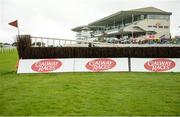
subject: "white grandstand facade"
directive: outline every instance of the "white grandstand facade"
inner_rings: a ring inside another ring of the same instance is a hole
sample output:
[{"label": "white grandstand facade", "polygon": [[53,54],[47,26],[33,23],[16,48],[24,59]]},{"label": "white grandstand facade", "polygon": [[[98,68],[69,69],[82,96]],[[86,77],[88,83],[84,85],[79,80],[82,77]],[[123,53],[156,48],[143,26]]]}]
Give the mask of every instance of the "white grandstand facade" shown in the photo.
[{"label": "white grandstand facade", "polygon": [[143,8],[124,11],[120,11],[116,13],[98,20],[88,24],[89,25],[79,26],[74,28],[71,30],[77,32],[76,36],[78,40],[103,40],[108,41],[108,39],[112,40],[113,39],[117,40],[121,42],[131,41],[132,42],[137,42],[145,40],[167,38],[171,38],[170,29],[170,18],[171,12],[167,12],[154,7],[147,7]]}]

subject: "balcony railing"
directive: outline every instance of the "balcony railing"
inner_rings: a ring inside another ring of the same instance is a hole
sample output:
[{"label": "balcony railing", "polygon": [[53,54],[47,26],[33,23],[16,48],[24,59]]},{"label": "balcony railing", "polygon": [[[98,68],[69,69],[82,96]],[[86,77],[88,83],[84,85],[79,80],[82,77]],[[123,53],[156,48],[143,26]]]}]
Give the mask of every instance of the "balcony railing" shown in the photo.
[{"label": "balcony railing", "polygon": [[128,23],[123,26],[122,25],[112,26],[105,28],[105,30],[100,31],[96,31],[93,33],[95,37],[96,36],[102,36],[103,32],[105,32],[107,34],[111,34],[119,32],[120,30],[128,26],[133,24],[136,25],[137,25],[139,21],[136,21],[132,23]]},{"label": "balcony railing", "polygon": [[95,36],[102,36],[103,35],[103,31],[97,31],[92,34]]}]

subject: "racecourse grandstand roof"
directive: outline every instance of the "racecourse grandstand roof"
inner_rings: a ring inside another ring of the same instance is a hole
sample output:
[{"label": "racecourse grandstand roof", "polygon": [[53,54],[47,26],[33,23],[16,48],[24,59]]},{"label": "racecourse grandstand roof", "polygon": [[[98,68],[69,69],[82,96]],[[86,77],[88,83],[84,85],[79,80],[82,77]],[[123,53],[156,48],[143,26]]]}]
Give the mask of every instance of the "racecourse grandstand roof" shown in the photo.
[{"label": "racecourse grandstand roof", "polygon": [[82,25],[84,26],[78,26],[70,30],[74,31],[78,31],[77,32],[81,31],[83,27],[86,27],[86,25]]},{"label": "racecourse grandstand roof", "polygon": [[[96,28],[100,28],[97,26],[104,26],[110,23],[113,23],[115,20],[115,22],[117,21],[121,21],[122,19],[122,17],[125,21],[127,17],[131,17],[132,15],[133,13],[133,15],[144,14],[154,14],[165,15],[169,15],[173,14],[171,12],[167,12],[154,7],[145,7],[143,8],[135,9],[124,11],[120,11],[118,12],[103,18],[93,22],[87,25],[86,26],[87,27],[91,28],[89,29]],[[84,26],[80,26],[73,28],[72,31],[81,31],[81,30]]]},{"label": "racecourse grandstand roof", "polygon": [[147,7],[143,8],[135,9],[124,11],[120,11],[118,12],[103,18],[89,24],[87,25],[103,25],[108,23],[109,22],[115,21],[118,20],[116,21],[123,19],[121,18],[125,18],[131,16],[133,13],[133,15],[144,14],[156,14],[165,15],[169,15],[173,14],[171,12],[167,12],[154,7]]}]

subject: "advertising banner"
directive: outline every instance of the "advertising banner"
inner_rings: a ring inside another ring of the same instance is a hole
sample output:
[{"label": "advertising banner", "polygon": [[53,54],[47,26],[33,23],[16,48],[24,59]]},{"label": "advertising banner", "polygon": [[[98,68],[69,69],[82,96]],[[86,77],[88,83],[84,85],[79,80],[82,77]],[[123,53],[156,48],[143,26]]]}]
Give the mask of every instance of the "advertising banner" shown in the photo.
[{"label": "advertising banner", "polygon": [[[70,58],[66,59],[20,59],[17,73],[45,73],[64,72],[112,72],[125,71],[129,71],[128,62],[128,58]],[[180,59],[178,58],[131,58],[130,67],[132,72],[180,72]]]},{"label": "advertising banner", "polygon": [[140,72],[180,72],[180,59],[172,58],[131,58],[131,71]]},{"label": "advertising banner", "polygon": [[17,73],[43,73],[60,72],[71,72],[75,71],[73,69],[74,59],[21,59],[19,62],[18,70]]},{"label": "advertising banner", "polygon": [[75,71],[78,72],[107,72],[112,71],[110,72],[115,71],[128,71],[128,59],[126,58],[78,58],[76,59],[75,60]]}]

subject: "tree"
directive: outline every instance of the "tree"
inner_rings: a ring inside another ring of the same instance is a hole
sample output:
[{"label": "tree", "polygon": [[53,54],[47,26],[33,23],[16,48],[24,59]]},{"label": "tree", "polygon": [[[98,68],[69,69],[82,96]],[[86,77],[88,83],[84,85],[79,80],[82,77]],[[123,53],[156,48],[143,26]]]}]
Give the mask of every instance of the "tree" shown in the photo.
[{"label": "tree", "polygon": [[4,47],[3,46],[3,43],[0,43],[0,48]]},{"label": "tree", "polygon": [[13,46],[17,46],[17,42],[13,42],[12,45]]}]

